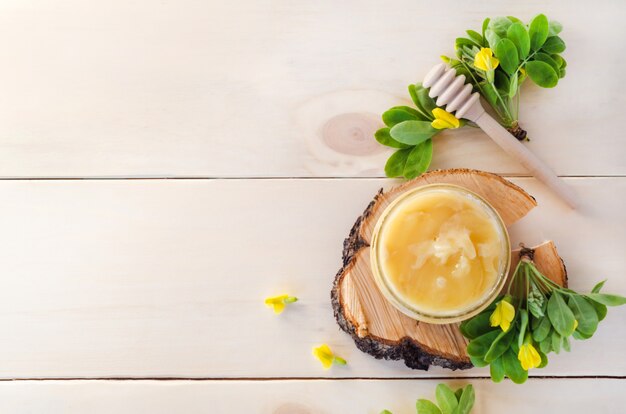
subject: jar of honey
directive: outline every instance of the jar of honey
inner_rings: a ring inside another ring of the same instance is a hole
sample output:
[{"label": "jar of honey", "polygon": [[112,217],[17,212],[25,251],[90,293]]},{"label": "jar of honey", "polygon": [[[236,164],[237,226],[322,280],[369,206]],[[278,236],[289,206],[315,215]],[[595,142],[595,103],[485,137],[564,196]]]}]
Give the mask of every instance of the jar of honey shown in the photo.
[{"label": "jar of honey", "polygon": [[410,190],[396,198],[381,215],[374,230],[371,246],[371,264],[376,282],[383,295],[399,310],[416,319],[431,323],[452,323],[468,319],[486,308],[498,295],[505,283],[510,266],[510,243],[507,230],[497,211],[485,200],[473,192],[460,186],[444,184],[433,184]]}]

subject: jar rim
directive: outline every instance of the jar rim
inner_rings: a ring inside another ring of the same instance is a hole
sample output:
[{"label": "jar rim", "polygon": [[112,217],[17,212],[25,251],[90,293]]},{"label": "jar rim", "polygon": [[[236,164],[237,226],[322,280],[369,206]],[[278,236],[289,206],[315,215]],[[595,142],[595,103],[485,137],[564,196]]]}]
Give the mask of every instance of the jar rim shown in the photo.
[{"label": "jar rim", "polygon": [[[401,194],[388,205],[379,218],[374,228],[370,245],[370,263],[376,284],[383,295],[392,305],[405,314],[410,317],[427,323],[444,324],[459,322],[468,319],[484,310],[498,295],[506,282],[510,267],[511,256],[510,249],[510,240],[507,228],[497,210],[483,197],[468,189],[459,185],[443,183],[435,183],[413,188]],[[497,277],[492,287],[488,290],[474,303],[469,306],[458,311],[451,312],[433,313],[424,312],[409,304],[398,295],[390,285],[388,280],[385,276],[379,256],[381,250],[379,241],[381,232],[389,218],[395,210],[414,195],[438,189],[453,191],[471,199],[481,205],[490,215],[494,220],[498,229],[502,245],[504,262],[500,267]]]}]

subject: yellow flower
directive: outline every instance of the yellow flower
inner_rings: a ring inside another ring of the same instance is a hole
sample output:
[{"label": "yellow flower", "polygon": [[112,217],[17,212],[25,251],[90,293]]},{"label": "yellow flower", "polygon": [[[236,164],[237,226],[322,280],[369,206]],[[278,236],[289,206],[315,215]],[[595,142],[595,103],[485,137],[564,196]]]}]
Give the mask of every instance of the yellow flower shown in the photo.
[{"label": "yellow flower", "polygon": [[499,64],[499,60],[495,57],[493,57],[493,51],[489,48],[481,48],[481,50],[475,55],[474,66],[484,71],[489,71],[497,68]]},{"label": "yellow flower", "polygon": [[541,363],[541,357],[537,351],[532,344],[529,342],[523,344],[520,348],[518,355],[518,358],[521,363],[523,369],[527,371],[532,368],[538,367]]},{"label": "yellow flower", "polygon": [[575,331],[577,328],[579,323],[578,323],[577,319],[575,319],[574,328]]},{"label": "yellow flower", "polygon": [[440,108],[436,108],[432,110],[432,112],[435,118],[431,124],[433,128],[438,129],[454,129],[459,127],[460,123],[458,119],[452,114]]},{"label": "yellow flower", "polygon": [[346,365],[347,363],[344,359],[334,355],[329,346],[325,344],[313,348],[313,355],[320,360],[324,368],[324,369],[328,369],[335,363],[339,365]]},{"label": "yellow flower", "polygon": [[503,331],[508,331],[513,320],[515,316],[515,309],[510,303],[505,300],[501,300],[496,306],[496,308],[490,317],[490,323],[492,327],[500,326]]},{"label": "yellow flower", "polygon": [[275,314],[279,314],[282,313],[286,305],[287,304],[295,302],[298,300],[296,297],[291,296],[284,294],[286,295],[281,295],[273,297],[269,297],[265,299],[265,304],[269,307],[273,308]]}]

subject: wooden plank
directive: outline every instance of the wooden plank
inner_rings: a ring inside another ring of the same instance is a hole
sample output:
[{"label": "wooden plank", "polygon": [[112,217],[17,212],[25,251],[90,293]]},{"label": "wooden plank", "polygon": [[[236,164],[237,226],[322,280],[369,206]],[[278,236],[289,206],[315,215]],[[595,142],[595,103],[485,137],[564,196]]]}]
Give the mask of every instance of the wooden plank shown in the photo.
[{"label": "wooden plank", "polygon": [[[81,414],[86,413],[135,413],[168,414],[173,412],[196,413],[214,412],[219,413],[300,414],[335,413],[362,413],[377,414],[385,408],[396,414],[415,414],[415,403],[418,398],[435,399],[435,387],[441,380],[392,380],[296,381],[198,381],[48,381],[40,382],[24,381],[0,384],[0,410],[12,413]],[[626,381],[610,379],[532,379],[522,386],[506,382],[497,385],[487,380],[471,380],[477,396],[473,412],[487,414],[540,412],[621,414],[626,403]],[[446,381],[453,388],[464,386],[467,381]]]},{"label": "wooden plank", "polygon": [[[0,378],[55,377],[272,377],[429,376],[451,375],[450,371],[433,369],[429,372],[410,371],[399,363],[375,360],[357,350],[349,336],[339,331],[332,315],[329,293],[335,273],[339,269],[342,239],[377,189],[392,182],[378,179],[302,180],[106,180],[0,181],[0,274],[4,275],[0,298]],[[586,202],[579,211],[570,211],[532,179],[513,180],[536,197],[540,206],[512,228],[512,240],[533,244],[549,238],[555,241],[568,267],[571,287],[587,291],[599,280],[607,278],[606,291],[626,294],[624,250],[626,214],[621,201],[626,194],[626,178],[567,179]],[[626,323],[626,307],[612,310],[592,340],[573,343],[573,353],[556,356],[541,375],[626,375]],[[325,342],[350,362],[348,366],[325,371],[311,355],[311,346]],[[278,317],[262,304],[266,296],[284,292],[295,294],[302,299]],[[470,370],[457,375],[487,375],[487,370]]]},{"label": "wooden plank", "polygon": [[[459,2],[454,0],[440,0],[435,8],[429,1],[401,0],[386,8],[374,0],[347,1],[295,1],[105,0],[7,0],[0,3],[0,47],[3,63],[0,67],[0,177],[97,176],[205,176],[209,177],[288,176],[380,176],[388,152],[372,140],[382,110],[407,101],[406,85],[419,81],[442,54],[453,54],[454,39],[469,28],[479,29],[483,17],[512,14],[529,20],[535,11],[526,3],[515,0]],[[582,0],[562,0],[545,3],[537,10],[563,22],[569,73],[554,91],[525,86],[522,99],[522,123],[533,139],[528,145],[561,175],[626,175],[626,148],[619,120],[626,84],[616,81],[616,68],[626,67],[626,58],[609,39],[626,38],[626,9],[609,0],[596,0],[591,8]],[[525,173],[521,166],[511,160],[480,131],[468,129],[437,138],[434,167],[468,167],[509,174]],[[590,30],[588,22],[601,22]]]}]

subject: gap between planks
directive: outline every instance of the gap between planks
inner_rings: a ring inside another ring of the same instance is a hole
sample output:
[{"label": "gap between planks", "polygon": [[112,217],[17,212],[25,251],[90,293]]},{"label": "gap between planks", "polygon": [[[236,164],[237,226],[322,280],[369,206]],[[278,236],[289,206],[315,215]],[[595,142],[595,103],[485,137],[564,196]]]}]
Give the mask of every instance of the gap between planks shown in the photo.
[{"label": "gap between planks", "polygon": [[[194,381],[198,382],[209,381],[227,381],[231,382],[242,381],[257,381],[261,382],[276,381],[388,381],[427,381],[438,380],[453,381],[486,380],[491,378],[488,376],[434,376],[430,377],[339,377],[335,378],[331,377],[55,377],[7,378],[0,378],[0,382],[41,381],[142,381]],[[596,379],[625,380],[626,376],[604,375],[587,375],[565,376],[554,376],[530,376],[528,380],[537,380],[556,379],[563,380]]]},{"label": "gap between planks", "polygon": [[[158,180],[209,180],[213,181],[246,180],[321,180],[392,180],[400,182],[405,181],[399,179],[380,176],[252,176],[248,177],[242,176],[225,177],[205,176],[151,176],[143,177],[139,176],[135,177],[130,176],[110,177],[105,176],[101,177],[96,176],[90,177],[58,176],[60,177],[0,177],[0,181],[104,181],[127,180],[143,181]],[[621,175],[560,175],[557,177],[569,179],[606,178],[626,178],[626,175]],[[535,179],[532,175],[514,174],[497,174],[504,178],[518,178]]]}]

